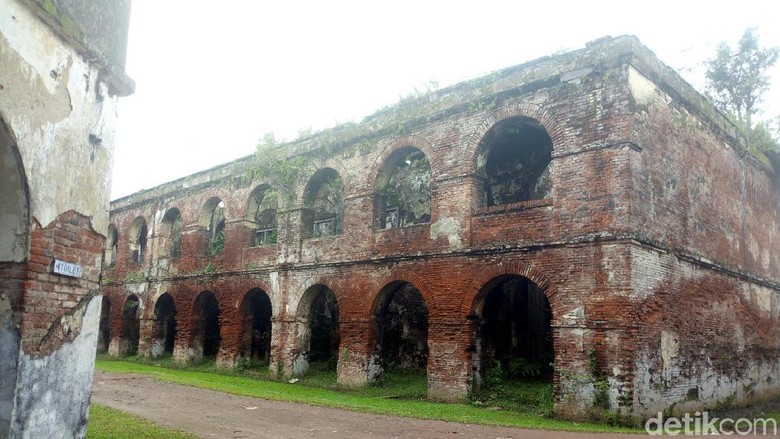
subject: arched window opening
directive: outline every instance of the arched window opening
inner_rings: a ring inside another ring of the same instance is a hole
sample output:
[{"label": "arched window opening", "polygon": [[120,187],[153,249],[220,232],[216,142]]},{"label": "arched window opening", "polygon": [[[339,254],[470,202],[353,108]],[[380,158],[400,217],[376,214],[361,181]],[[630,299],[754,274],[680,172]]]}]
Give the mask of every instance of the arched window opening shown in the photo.
[{"label": "arched window opening", "polygon": [[377,297],[374,309],[374,317],[376,336],[376,354],[379,358],[378,364],[382,372],[395,371],[417,373],[423,373],[427,372],[428,352],[427,338],[428,334],[428,309],[421,292],[412,284],[405,282],[394,282],[383,288]]},{"label": "arched window opening", "polygon": [[132,261],[136,263],[141,263],[146,253],[148,236],[148,228],[145,219],[141,217],[139,217],[134,220],[130,235],[132,240],[130,244],[130,248],[132,253]]},{"label": "arched window opening", "polygon": [[206,229],[207,237],[208,241],[207,250],[208,255],[212,257],[217,256],[222,254],[224,250],[225,236],[225,205],[223,201],[217,197],[212,197],[207,201],[202,210],[199,221],[199,225]]},{"label": "arched window opening", "polygon": [[112,223],[108,228],[105,253],[104,258],[104,262],[108,268],[114,268],[116,265],[116,259],[118,244],[118,235],[116,227]]},{"label": "arched window opening", "polygon": [[135,295],[131,295],[127,297],[122,310],[122,337],[124,344],[123,352],[127,355],[134,355],[138,353],[138,347],[140,336],[140,303],[139,298]]},{"label": "arched window opening", "polygon": [[552,192],[552,140],[544,127],[536,120],[525,117],[514,117],[499,122],[488,131],[482,140],[480,146],[483,156],[478,159],[478,173],[484,180],[484,199],[487,206],[499,205],[549,197]]},{"label": "arched window opening", "polygon": [[161,233],[166,239],[167,254],[172,258],[177,258],[181,256],[181,246],[182,238],[183,220],[179,209],[175,208],[172,208],[168,210],[163,218],[162,224]]},{"label": "arched window opening", "polygon": [[431,170],[427,159],[421,151],[415,148],[408,147],[397,151],[390,157],[378,179],[379,194],[377,198],[377,227],[385,229],[403,227],[431,222]]},{"label": "arched window opening", "polygon": [[152,357],[159,357],[168,354],[172,354],[174,349],[176,336],[176,329],[177,325],[176,318],[176,307],[173,297],[168,293],[163,293],[157,300],[154,310],[154,328],[152,340]]},{"label": "arched window opening", "polygon": [[544,291],[529,279],[519,276],[504,276],[488,282],[482,291],[481,300],[476,303],[476,311],[473,316],[475,349],[473,355],[475,375],[473,381],[475,390],[492,391],[498,389],[521,392],[530,389],[542,399],[551,397],[554,355],[551,307]]},{"label": "arched window opening", "polygon": [[98,333],[97,352],[102,353],[107,352],[110,345],[111,338],[110,329],[110,318],[111,306],[110,301],[105,294],[102,298],[100,319]]},{"label": "arched window opening", "polygon": [[247,220],[254,224],[254,229],[252,245],[255,246],[275,244],[277,241],[277,216],[278,202],[276,192],[268,188],[267,184],[255,188],[250,196],[250,199],[247,210]]},{"label": "arched window opening", "polygon": [[318,171],[310,180],[304,193],[304,237],[321,237],[337,235],[342,233],[343,219],[343,191],[341,178],[335,170],[326,168]]},{"label": "arched window opening", "polygon": [[299,304],[297,316],[298,332],[297,348],[298,354],[294,366],[294,374],[303,374],[312,366],[319,371],[336,371],[340,338],[339,333],[339,310],[336,297],[332,290],[323,285],[316,285],[309,288],[304,294]]},{"label": "arched window opening", "polygon": [[220,328],[220,310],[218,302],[214,294],[209,291],[204,291],[199,294],[196,300],[194,308],[195,314],[194,337],[195,341],[200,343],[200,346],[195,345],[195,349],[200,348],[204,358],[214,358],[218,354],[221,341]]},{"label": "arched window opening", "polygon": [[250,364],[267,365],[270,359],[270,352],[272,307],[270,299],[266,293],[261,288],[255,288],[246,293],[241,305],[242,323],[243,329],[239,349],[239,357],[249,360]]},{"label": "arched window opening", "polygon": [[225,224],[224,203],[220,202],[214,210],[209,225],[210,236],[209,247],[209,255],[214,256],[222,254],[224,250],[225,234]]}]

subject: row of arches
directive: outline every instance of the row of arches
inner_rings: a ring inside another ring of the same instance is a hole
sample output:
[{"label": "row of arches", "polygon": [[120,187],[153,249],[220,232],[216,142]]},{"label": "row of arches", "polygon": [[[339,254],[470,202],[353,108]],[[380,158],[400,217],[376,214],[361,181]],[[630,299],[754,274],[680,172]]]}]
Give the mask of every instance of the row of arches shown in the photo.
[{"label": "row of arches", "polygon": [[[549,197],[552,189],[552,140],[546,129],[537,120],[526,117],[511,117],[495,124],[484,135],[476,162],[476,174],[482,193],[477,196],[486,207]],[[433,196],[431,163],[422,150],[411,146],[396,149],[386,160],[376,176],[374,196],[374,229],[400,228],[431,222],[431,201]],[[303,193],[301,237],[315,238],[342,234],[344,221],[344,186],[341,175],[333,168],[322,168],[309,179]],[[242,221],[252,226],[253,234],[247,245],[254,246],[275,244],[277,240],[277,219],[278,201],[275,189],[264,183],[251,191]],[[212,197],[205,202],[199,215],[198,225],[208,233],[208,253],[212,256],[220,254],[224,250],[226,214],[225,204],[219,197]],[[158,234],[163,243],[162,255],[176,258],[181,254],[182,215],[178,208],[172,207],[165,214]],[[143,261],[149,229],[143,216],[138,216],[127,232],[132,261]],[[106,260],[109,265],[115,263],[119,237],[117,229],[113,225],[109,228]]]},{"label": "row of arches", "polygon": [[[478,384],[492,371],[501,370],[519,374],[533,373],[551,379],[554,356],[551,306],[543,290],[533,281],[518,275],[502,275],[484,285],[475,299],[472,312],[466,317],[473,327],[473,344],[469,348],[473,362],[474,382]],[[239,320],[228,323],[222,318],[223,309],[214,293],[205,289],[193,299],[190,316],[181,316],[171,293],[163,293],[155,302],[150,320],[151,350],[147,355],[157,357],[173,353],[179,348],[181,319],[188,319],[185,349],[198,350],[195,359],[222,356],[223,325],[232,324],[231,334],[239,333],[233,352],[223,353],[259,365],[268,365],[271,358],[271,338],[274,327],[273,310],[269,296],[260,288],[253,288],[244,295],[239,304]],[[372,334],[367,334],[373,349],[371,380],[383,372],[398,370],[426,373],[429,360],[429,311],[424,296],[415,285],[406,281],[394,281],[383,287],[377,295],[371,310]],[[339,296],[327,286],[318,284],[308,288],[301,298],[294,320],[294,337],[284,338],[295,345],[289,349],[293,354],[292,374],[305,374],[313,362],[335,371],[341,342]],[[121,320],[113,332],[122,338],[123,343],[131,343],[124,353],[134,353],[138,351],[140,309],[138,296],[128,295],[122,305]],[[100,345],[104,348],[110,343],[110,302],[104,298]]]}]

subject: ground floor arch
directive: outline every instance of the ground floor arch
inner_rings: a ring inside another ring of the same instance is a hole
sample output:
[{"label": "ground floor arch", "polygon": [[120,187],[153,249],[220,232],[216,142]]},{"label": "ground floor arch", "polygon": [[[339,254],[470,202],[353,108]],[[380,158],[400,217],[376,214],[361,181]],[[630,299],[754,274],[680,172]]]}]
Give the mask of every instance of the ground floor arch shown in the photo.
[{"label": "ground floor arch", "polygon": [[131,294],[125,300],[121,313],[121,338],[122,342],[121,353],[124,355],[134,355],[138,353],[138,349],[140,337],[140,300],[135,294]]},{"label": "ground floor arch", "polygon": [[472,315],[474,347],[472,354],[473,373],[472,382],[474,390],[508,381],[541,380],[551,384],[553,376],[554,350],[551,306],[543,289],[529,279],[518,275],[504,275],[491,280],[484,285],[474,302],[474,310]]},{"label": "ground floor arch", "polygon": [[174,349],[177,331],[177,323],[176,319],[177,313],[175,302],[172,296],[168,293],[163,293],[157,300],[154,308],[151,356],[156,358],[173,353]]},{"label": "ground floor arch", "polygon": [[322,369],[336,371],[340,338],[339,331],[339,308],[336,296],[332,290],[324,285],[319,284],[311,287],[305,292],[300,301],[296,315],[296,349],[297,353],[293,367],[293,374],[302,374],[306,372],[312,363]]},{"label": "ground floor arch", "polygon": [[97,351],[99,353],[107,352],[111,341],[111,303],[109,298],[105,294],[102,298],[101,309],[98,332]]},{"label": "ground floor arch", "polygon": [[372,380],[382,373],[389,371],[407,371],[426,372],[428,359],[428,307],[422,294],[413,284],[402,281],[395,281],[382,288],[376,298],[372,310],[372,318],[375,337],[374,355],[369,370],[369,379]]},{"label": "ground floor arch", "polygon": [[245,294],[240,306],[241,316],[241,333],[239,345],[239,357],[252,363],[267,365],[270,359],[271,334],[272,326],[272,305],[268,295],[262,288],[253,288]]},{"label": "ground floor arch", "polygon": [[220,328],[220,309],[219,304],[214,294],[210,291],[202,291],[197,297],[194,302],[192,318],[193,318],[192,348],[195,354],[194,359],[211,358],[215,358],[219,351],[221,339]]}]

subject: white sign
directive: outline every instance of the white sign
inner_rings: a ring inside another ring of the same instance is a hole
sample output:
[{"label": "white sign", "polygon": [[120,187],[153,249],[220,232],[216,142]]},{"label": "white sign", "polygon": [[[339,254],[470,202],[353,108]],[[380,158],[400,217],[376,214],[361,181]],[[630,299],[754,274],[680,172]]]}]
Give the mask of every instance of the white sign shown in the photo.
[{"label": "white sign", "polygon": [[77,264],[70,263],[63,261],[55,259],[53,269],[53,273],[76,278],[81,278],[83,275],[83,270],[81,266]]}]

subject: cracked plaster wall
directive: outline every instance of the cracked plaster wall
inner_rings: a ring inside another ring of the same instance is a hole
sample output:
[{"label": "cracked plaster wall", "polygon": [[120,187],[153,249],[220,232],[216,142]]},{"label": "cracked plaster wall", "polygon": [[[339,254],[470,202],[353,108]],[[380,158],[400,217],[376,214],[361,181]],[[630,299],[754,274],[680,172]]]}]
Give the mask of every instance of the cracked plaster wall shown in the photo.
[{"label": "cracked plaster wall", "polygon": [[20,383],[26,383],[25,392],[17,392],[14,413],[14,421],[11,426],[13,438],[35,438],[48,437],[53,438],[84,437],[86,433],[87,417],[90,396],[98,328],[102,297],[98,296],[90,298],[82,320],[80,333],[70,342],[64,344],[49,356],[35,357],[22,353],[18,365],[18,378]]},{"label": "cracked plaster wall", "polygon": [[[96,53],[85,60],[80,30],[57,27],[71,18],[33,1],[0,0],[0,118],[3,124],[3,156],[0,161],[4,174],[14,170],[20,177],[13,185],[27,190],[24,201],[25,218],[0,216],[0,226],[22,231],[17,239],[6,233],[0,240],[0,260],[15,261],[17,266],[0,266],[0,281],[5,285],[15,279],[25,279],[24,286],[12,291],[11,301],[24,300],[24,308],[12,306],[10,315],[0,310],[0,353],[3,377],[0,381],[0,437],[84,437],[85,433],[101,303],[100,290],[101,254],[107,227],[117,99],[106,81],[116,81],[116,66],[101,65],[107,55],[117,62],[125,53]],[[51,273],[54,258],[81,265],[84,272],[82,279],[69,278]],[[2,203],[20,201],[15,189],[6,190],[4,178]],[[116,13],[110,7],[95,2],[95,7],[108,14]],[[80,20],[94,24],[95,17],[85,16]],[[19,155],[11,161],[6,150]],[[120,72],[119,82],[128,79]]]},{"label": "cracked plaster wall", "polygon": [[[97,67],[89,65],[75,50],[68,46],[25,7],[16,0],[0,0],[0,64],[2,71],[0,78],[0,113],[15,136],[25,169],[30,191],[30,216],[40,224],[49,224],[59,214],[71,209],[91,218],[95,229],[105,236],[108,217],[106,207],[109,201],[112,166],[117,97],[108,95],[106,86],[100,82]],[[94,196],[83,196],[87,187]]]}]

